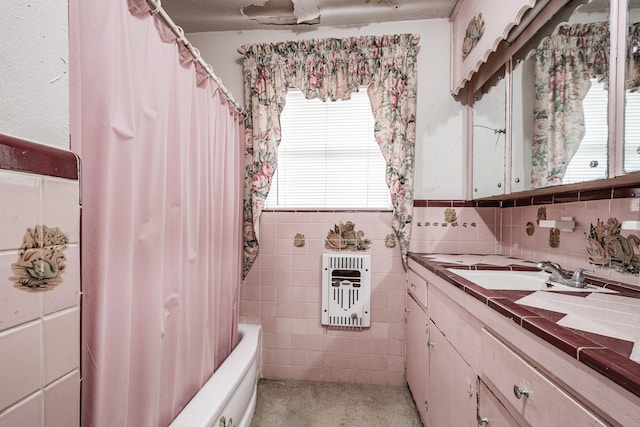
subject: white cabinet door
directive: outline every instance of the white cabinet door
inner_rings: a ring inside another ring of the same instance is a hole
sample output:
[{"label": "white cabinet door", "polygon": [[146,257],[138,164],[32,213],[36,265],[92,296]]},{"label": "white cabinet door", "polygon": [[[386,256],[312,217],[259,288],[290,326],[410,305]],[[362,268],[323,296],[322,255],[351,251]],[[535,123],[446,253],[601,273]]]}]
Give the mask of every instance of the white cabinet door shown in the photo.
[{"label": "white cabinet door", "polygon": [[410,295],[408,299],[406,356],[407,370],[407,381],[423,423],[426,423],[426,389],[428,377],[428,343],[427,316],[422,309]]},{"label": "white cabinet door", "polygon": [[447,340],[434,323],[429,321],[429,358],[430,362],[429,373],[428,396],[427,426],[431,427],[448,426],[464,427],[469,426],[477,426],[477,375]]},{"label": "white cabinet door", "polygon": [[483,381],[479,381],[478,398],[478,425],[484,427],[518,427],[520,425],[511,415],[505,407],[489,389]]}]

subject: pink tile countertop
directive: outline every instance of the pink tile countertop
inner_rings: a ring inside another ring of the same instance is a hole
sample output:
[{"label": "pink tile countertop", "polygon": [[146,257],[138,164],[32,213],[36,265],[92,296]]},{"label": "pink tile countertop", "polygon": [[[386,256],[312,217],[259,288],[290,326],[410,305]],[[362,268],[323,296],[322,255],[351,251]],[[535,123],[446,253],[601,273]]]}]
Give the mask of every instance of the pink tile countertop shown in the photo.
[{"label": "pink tile countertop", "polygon": [[[480,262],[466,265],[459,262],[438,261],[438,254],[410,253],[408,257],[454,286],[485,304],[492,309],[581,362],[638,396],[640,396],[640,364],[629,358],[634,346],[633,342],[561,326],[556,323],[566,314],[538,308],[520,305],[516,301],[534,292],[515,290],[488,290],[456,274],[448,269],[532,271],[539,271],[532,262],[501,256],[507,262],[499,264],[482,262],[483,255],[472,255],[480,258]],[[616,291],[621,296],[640,299],[640,288],[587,275],[585,280],[591,284]],[[571,292],[571,295],[586,297],[592,292]],[[441,260],[453,259],[457,255],[441,254]],[[489,260],[497,256],[485,256]]]}]

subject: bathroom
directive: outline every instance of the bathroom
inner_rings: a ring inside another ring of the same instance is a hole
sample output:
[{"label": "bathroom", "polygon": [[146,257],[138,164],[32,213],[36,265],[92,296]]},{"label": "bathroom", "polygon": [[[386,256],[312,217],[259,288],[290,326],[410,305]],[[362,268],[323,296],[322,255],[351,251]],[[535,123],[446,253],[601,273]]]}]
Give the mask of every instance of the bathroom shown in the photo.
[{"label": "bathroom", "polygon": [[[3,383],[13,385],[0,391],[0,425],[79,425],[81,409],[88,407],[80,390],[81,367],[81,347],[80,270],[80,191],[84,222],[89,202],[98,200],[103,194],[86,194],[82,176],[93,172],[77,167],[76,153],[81,161],[93,154],[77,150],[81,126],[82,110],[77,107],[83,91],[95,91],[85,73],[84,88],[74,83],[81,72],[69,58],[81,51],[98,57],[103,50],[82,47],[72,35],[78,34],[79,1],[58,0],[51,2],[17,2],[8,6],[2,20],[8,43],[2,68],[1,134],[55,148],[56,152],[36,151],[32,156],[58,156],[58,165],[68,165],[70,173],[48,170],[42,157],[25,171],[4,166],[5,158],[0,156],[0,186],[3,199],[0,256],[3,278],[0,302],[0,355]],[[351,37],[409,33],[418,36],[415,159],[413,186],[413,216],[409,251],[415,253],[470,254],[500,254],[531,261],[551,260],[570,270],[585,268],[596,271],[597,275],[640,287],[639,276],[589,264],[586,248],[590,226],[613,217],[620,221],[640,221],[640,201],[637,197],[640,177],[627,176],[597,188],[547,189],[518,198],[493,196],[472,202],[472,160],[467,144],[470,132],[468,102],[452,95],[452,57],[460,51],[452,49],[452,1],[439,2],[448,12],[438,17],[345,26],[266,27],[250,30],[186,31],[189,39],[235,99],[243,104],[243,73],[239,48],[247,44],[332,37]],[[275,380],[301,380],[398,386],[407,385],[407,274],[399,244],[394,237],[392,209],[292,210],[265,209],[260,217],[260,252],[237,291],[236,322],[262,325],[261,376]],[[371,326],[358,331],[323,327],[320,323],[322,253],[331,252],[324,246],[328,231],[350,221],[371,243],[366,253],[371,255]],[[67,236],[65,281],[52,290],[40,293],[19,291],[10,279],[28,228],[41,224],[64,231]],[[540,220],[556,220],[572,216],[576,227],[551,244],[549,231],[537,227]],[[81,244],[95,248],[100,244],[118,246],[118,230],[98,243],[84,227]],[[82,24],[99,29],[104,24],[97,13]],[[127,189],[117,178],[104,194]],[[93,263],[82,257],[83,279]],[[115,414],[102,413],[101,425],[110,425],[108,419]],[[125,311],[117,326],[127,329]],[[130,257],[145,262],[147,257],[138,253]],[[133,11],[118,10],[123,20]],[[95,260],[103,269],[108,260]],[[388,7],[399,2],[378,2]],[[171,397],[173,406],[181,398]],[[477,45],[469,55],[480,52]]]}]

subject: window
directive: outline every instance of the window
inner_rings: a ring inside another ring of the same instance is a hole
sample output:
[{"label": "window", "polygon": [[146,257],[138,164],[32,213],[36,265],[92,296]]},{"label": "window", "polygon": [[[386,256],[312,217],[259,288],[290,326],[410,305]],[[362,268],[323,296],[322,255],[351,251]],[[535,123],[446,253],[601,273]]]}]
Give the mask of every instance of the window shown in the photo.
[{"label": "window", "polygon": [[366,90],[361,87],[360,92],[352,94],[352,99],[347,101],[323,102],[317,99],[307,100],[299,90],[289,89],[284,110],[281,115],[282,138],[278,148],[278,164],[266,203],[267,208],[390,208],[390,198],[385,176],[386,164],[374,137],[374,120]]}]

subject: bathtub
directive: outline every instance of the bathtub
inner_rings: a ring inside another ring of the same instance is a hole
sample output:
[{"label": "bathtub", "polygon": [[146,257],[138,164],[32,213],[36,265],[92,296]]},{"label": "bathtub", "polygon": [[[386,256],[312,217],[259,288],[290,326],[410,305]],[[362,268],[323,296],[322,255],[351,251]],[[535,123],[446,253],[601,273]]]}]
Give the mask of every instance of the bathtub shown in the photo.
[{"label": "bathtub", "polygon": [[260,365],[261,331],[260,325],[244,324],[238,324],[238,344],[229,356],[172,422],[169,427],[249,427],[255,410],[258,374]]}]

